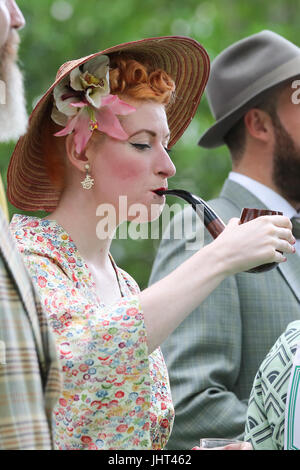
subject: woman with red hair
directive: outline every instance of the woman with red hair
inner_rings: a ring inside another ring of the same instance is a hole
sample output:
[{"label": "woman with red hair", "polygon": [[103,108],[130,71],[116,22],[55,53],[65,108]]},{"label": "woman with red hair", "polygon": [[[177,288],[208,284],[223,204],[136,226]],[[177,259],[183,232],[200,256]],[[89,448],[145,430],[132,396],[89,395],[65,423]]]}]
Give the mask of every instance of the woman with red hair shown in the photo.
[{"label": "woman with red hair", "polygon": [[[290,221],[282,216],[264,217],[240,226],[235,218],[214,242],[198,252],[167,277],[141,292],[133,279],[116,265],[110,254],[110,247],[116,228],[124,221],[138,220],[130,209],[138,204],[141,209],[139,222],[152,221],[160,215],[165,199],[155,191],[167,187],[167,180],[175,174],[175,168],[169,156],[169,149],[183,133],[197,109],[208,76],[208,58],[202,47],[193,39],[172,37],[149,39],[114,47],[86,58],[64,64],[60,69],[56,80],[40,101],[32,114],[27,134],[19,141],[11,161],[8,176],[8,194],[11,202],[24,210],[45,209],[50,214],[43,219],[19,215],[14,217],[11,227],[26,264],[40,295],[54,333],[64,378],[64,389],[55,409],[55,444],[58,449],[161,449],[166,445],[173,421],[173,409],[166,368],[159,346],[180,322],[227,276],[267,262],[284,261],[283,252],[293,252]],[[108,207],[107,232],[99,229],[99,210]]]}]

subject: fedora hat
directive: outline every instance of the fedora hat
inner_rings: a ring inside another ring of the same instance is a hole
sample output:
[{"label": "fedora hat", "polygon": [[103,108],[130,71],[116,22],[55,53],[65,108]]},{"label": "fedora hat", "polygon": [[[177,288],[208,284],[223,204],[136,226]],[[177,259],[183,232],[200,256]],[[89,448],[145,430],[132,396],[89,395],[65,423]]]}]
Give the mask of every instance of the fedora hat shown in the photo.
[{"label": "fedora hat", "polygon": [[205,148],[213,148],[224,144],[224,137],[228,132],[249,109],[258,104],[264,93],[279,84],[300,74],[300,49],[295,45],[281,36],[271,31],[264,30],[232,45],[218,55],[211,65],[211,72],[206,91],[210,109],[216,121],[202,136],[199,141],[199,145]]},{"label": "fedora hat", "polygon": [[110,57],[119,53],[126,53],[141,63],[145,63],[152,68],[163,69],[175,81],[175,99],[167,106],[166,110],[170,132],[170,146],[173,146],[188,126],[196,111],[207,82],[209,71],[209,58],[204,48],[196,41],[187,37],[171,36],[167,37],[148,38],[115,46],[80,59],[70,61],[62,65],[59,69],[55,81],[42,97],[32,112],[29,121],[27,133],[19,139],[10,161],[7,177],[8,183],[8,199],[14,206],[26,211],[33,211],[42,210],[50,212],[56,208],[60,195],[50,182],[41,150],[40,139],[40,123],[51,114],[51,110],[53,106],[53,89],[73,70],[98,56],[103,55]]}]

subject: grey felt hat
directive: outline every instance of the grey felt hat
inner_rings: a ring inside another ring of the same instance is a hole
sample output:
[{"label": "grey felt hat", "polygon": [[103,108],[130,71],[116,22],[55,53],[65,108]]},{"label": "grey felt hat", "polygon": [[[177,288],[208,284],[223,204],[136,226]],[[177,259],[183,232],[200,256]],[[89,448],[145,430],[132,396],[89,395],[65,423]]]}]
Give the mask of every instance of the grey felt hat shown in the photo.
[{"label": "grey felt hat", "polygon": [[211,65],[211,71],[206,90],[208,100],[211,111],[217,121],[200,138],[199,145],[205,148],[213,148],[224,144],[224,137],[232,127],[245,113],[249,109],[259,103],[264,92],[279,84],[300,74],[300,48],[281,36],[271,31],[266,30],[244,39],[230,46],[217,56]]}]

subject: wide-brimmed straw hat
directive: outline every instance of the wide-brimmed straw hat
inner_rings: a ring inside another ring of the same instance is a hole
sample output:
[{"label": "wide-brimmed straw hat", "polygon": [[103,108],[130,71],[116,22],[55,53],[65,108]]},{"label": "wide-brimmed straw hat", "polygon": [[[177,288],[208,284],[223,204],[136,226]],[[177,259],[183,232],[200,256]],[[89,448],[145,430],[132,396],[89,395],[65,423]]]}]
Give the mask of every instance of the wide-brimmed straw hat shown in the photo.
[{"label": "wide-brimmed straw hat", "polygon": [[70,61],[62,65],[58,71],[55,81],[37,104],[30,117],[28,130],[25,136],[20,138],[13,153],[8,170],[8,199],[15,206],[22,210],[31,211],[44,210],[51,213],[57,205],[60,195],[50,182],[41,150],[40,141],[40,124],[45,117],[45,113],[50,116],[53,100],[53,89],[73,70],[95,57],[103,54],[108,55],[126,52],[142,63],[148,63],[150,67],[164,69],[174,81],[176,86],[176,98],[166,108],[171,137],[169,146],[173,146],[186,129],[195,114],[206,84],[209,73],[209,58],[204,48],[196,41],[187,37],[172,36],[172,37],[149,38],[133,42],[121,44],[77,60]]},{"label": "wide-brimmed straw hat", "polygon": [[199,145],[205,148],[213,148],[224,144],[224,138],[229,131],[250,108],[258,105],[263,96],[267,91],[300,74],[300,49],[290,41],[271,31],[265,30],[243,39],[232,45],[219,54],[211,65],[211,71],[206,90],[207,96],[211,111],[216,121],[202,136],[199,141]]}]

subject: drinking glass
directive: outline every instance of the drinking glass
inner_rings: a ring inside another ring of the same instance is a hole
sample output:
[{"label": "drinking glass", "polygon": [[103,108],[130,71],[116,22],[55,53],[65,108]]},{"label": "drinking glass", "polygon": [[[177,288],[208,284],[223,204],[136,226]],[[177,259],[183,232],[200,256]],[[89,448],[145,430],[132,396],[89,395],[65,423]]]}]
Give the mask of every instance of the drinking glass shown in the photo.
[{"label": "drinking glass", "polygon": [[213,448],[224,447],[230,444],[242,443],[242,441],[237,440],[233,439],[213,438],[204,438],[200,439],[200,447],[205,448]]}]

